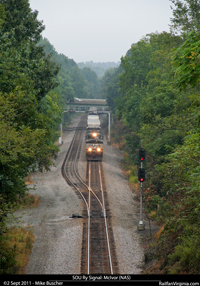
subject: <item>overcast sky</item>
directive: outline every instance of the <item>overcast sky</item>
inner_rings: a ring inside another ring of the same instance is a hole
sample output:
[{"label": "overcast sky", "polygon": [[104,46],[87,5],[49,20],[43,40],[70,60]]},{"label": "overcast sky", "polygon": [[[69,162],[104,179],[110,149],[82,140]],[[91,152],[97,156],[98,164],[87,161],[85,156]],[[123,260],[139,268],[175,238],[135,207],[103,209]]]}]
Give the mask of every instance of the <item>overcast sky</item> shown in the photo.
[{"label": "overcast sky", "polygon": [[145,34],[156,32],[169,31],[170,18],[172,17],[172,11],[170,7],[172,3],[168,0],[29,0],[31,9],[39,11],[38,20],[42,20],[45,27],[42,35],[50,41],[58,53],[62,53],[76,62],[83,62],[90,61],[99,62],[120,61],[121,56],[124,56],[133,43],[138,42]]}]

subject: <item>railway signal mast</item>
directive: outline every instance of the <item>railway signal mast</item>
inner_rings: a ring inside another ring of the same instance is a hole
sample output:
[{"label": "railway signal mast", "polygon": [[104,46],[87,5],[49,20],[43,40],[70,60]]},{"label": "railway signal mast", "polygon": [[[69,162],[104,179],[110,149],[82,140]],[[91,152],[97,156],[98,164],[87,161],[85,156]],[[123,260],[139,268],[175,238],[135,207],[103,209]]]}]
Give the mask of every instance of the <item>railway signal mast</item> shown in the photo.
[{"label": "railway signal mast", "polygon": [[145,159],[145,150],[142,148],[140,148],[139,151],[139,159],[141,163],[141,165],[139,169],[138,170],[138,177],[140,184],[140,220],[137,228],[140,232],[140,230],[144,230],[145,228],[144,222],[143,222],[142,205],[142,197],[143,183],[145,180],[145,169],[143,167],[143,163]]}]

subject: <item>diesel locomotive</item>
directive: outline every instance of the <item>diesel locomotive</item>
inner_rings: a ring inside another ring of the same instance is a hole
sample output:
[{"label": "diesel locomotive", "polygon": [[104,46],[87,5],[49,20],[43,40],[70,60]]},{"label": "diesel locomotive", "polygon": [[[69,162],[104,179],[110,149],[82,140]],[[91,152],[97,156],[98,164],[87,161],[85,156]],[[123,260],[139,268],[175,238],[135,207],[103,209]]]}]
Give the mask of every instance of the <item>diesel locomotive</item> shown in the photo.
[{"label": "diesel locomotive", "polygon": [[96,109],[93,108],[91,111],[90,109],[87,118],[87,124],[85,141],[86,143],[86,159],[89,160],[97,161],[102,160],[103,156],[103,145],[104,137],[101,129],[100,120]]}]

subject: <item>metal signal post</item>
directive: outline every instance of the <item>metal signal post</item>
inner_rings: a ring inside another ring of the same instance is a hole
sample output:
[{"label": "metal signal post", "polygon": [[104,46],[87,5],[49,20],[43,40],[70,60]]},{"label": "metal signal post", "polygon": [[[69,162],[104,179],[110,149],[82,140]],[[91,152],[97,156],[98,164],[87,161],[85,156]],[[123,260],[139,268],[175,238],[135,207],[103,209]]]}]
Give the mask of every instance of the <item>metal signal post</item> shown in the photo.
[{"label": "metal signal post", "polygon": [[143,168],[143,162],[145,159],[145,150],[142,148],[140,148],[139,153],[139,159],[141,163],[141,165],[138,171],[138,178],[140,182],[140,218],[139,223],[137,228],[139,231],[144,230],[145,230],[145,226],[143,221],[142,206],[142,199],[143,187],[143,183],[145,180],[145,170]]}]

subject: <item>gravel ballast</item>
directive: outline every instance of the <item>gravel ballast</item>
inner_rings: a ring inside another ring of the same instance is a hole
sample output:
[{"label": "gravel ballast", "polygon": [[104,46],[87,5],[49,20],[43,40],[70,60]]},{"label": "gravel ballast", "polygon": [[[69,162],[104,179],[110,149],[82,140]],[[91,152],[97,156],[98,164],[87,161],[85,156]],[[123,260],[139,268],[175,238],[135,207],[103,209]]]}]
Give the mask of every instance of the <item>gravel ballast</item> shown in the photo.
[{"label": "gravel ballast", "polygon": [[115,147],[104,144],[104,162],[103,166],[106,185],[107,192],[108,196],[109,204],[112,216],[112,223],[115,242],[120,274],[137,274],[141,272],[141,268],[143,261],[143,250],[140,244],[140,235],[137,229],[139,215],[137,212],[137,204],[134,199],[134,195],[130,189],[127,178],[123,174],[121,170],[120,165],[122,164],[123,158],[121,154]]},{"label": "gravel ballast", "polygon": [[[69,132],[64,132],[62,145],[54,166],[49,172],[39,173],[35,173],[32,178],[36,189],[29,192],[36,194],[40,197],[40,206],[25,210],[22,220],[24,226],[31,226],[35,236],[35,241],[26,270],[26,274],[80,274],[81,264],[81,256],[83,219],[79,218],[73,219],[71,215],[77,213],[81,215],[83,205],[82,201],[71,187],[65,181],[61,173],[61,167],[69,146],[74,134],[74,131]],[[141,232],[136,229],[139,221],[139,206],[135,198],[134,192],[130,189],[128,181],[122,172],[120,166],[123,162],[123,158],[120,152],[113,146],[108,146],[105,139],[104,146],[103,168],[110,211],[112,218],[112,223],[119,270],[120,274],[137,274],[141,273],[144,262],[144,252],[141,243]],[[79,162],[79,172],[82,178],[85,179],[86,168],[84,139]],[[80,117],[76,117],[72,121],[70,125],[72,127],[77,126]],[[148,232],[148,223],[145,221],[146,227],[145,232]]]},{"label": "gravel ballast", "polygon": [[[74,132],[68,132],[63,134],[63,144],[60,149],[56,163],[55,161],[56,166],[51,168],[50,172],[39,173],[35,173],[32,179],[35,182],[36,190],[31,192],[38,195],[41,201],[39,206],[26,212],[23,218],[25,224],[32,226],[35,236],[35,241],[26,270],[26,274],[68,274],[79,273],[81,262],[82,228],[82,222],[78,219],[72,219],[72,214],[81,212],[81,202],[71,187],[67,185],[61,173],[62,164],[74,134]],[[79,120],[78,116],[72,121],[70,126],[77,126]]]}]

